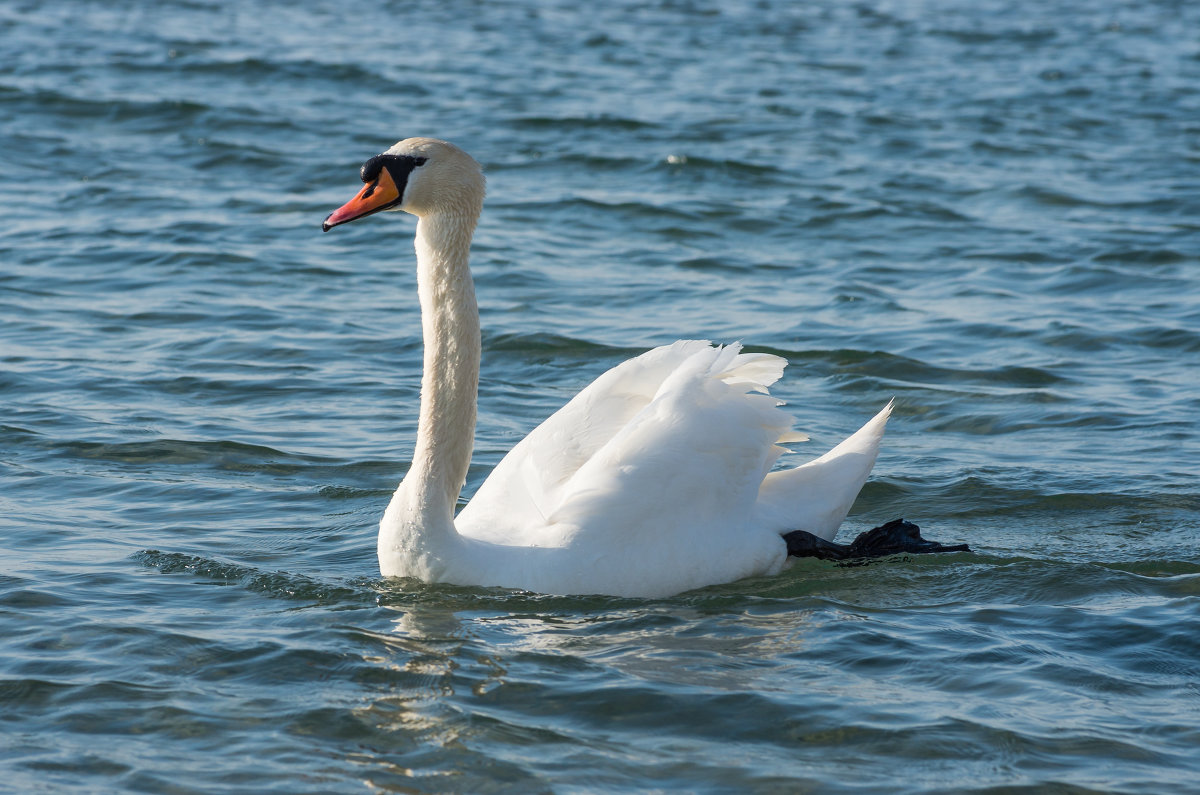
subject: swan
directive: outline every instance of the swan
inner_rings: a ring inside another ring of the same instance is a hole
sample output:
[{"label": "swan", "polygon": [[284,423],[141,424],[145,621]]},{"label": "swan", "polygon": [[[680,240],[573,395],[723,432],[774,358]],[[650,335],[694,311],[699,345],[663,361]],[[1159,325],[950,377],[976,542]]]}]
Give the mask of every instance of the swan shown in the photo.
[{"label": "swan", "polygon": [[424,350],[418,425],[412,464],[387,506],[377,536],[381,575],[468,586],[495,586],[551,594],[593,594],[654,598],[753,576],[779,573],[789,556],[787,536],[806,534],[816,542],[831,541],[873,467],[893,403],[889,403],[855,433],[818,459],[794,468],[772,471],[787,442],[803,440],[767,388],[782,376],[786,361],[777,355],[742,352],[740,344],[714,345],[707,341],[680,341],[650,350],[608,370],[520,441],[501,461],[456,518],[454,513],[472,454],[481,351],[480,320],[467,258],[484,199],[485,181],[480,165],[458,146],[433,138],[408,138],[366,161],[361,170],[362,190],[324,220],[323,231],[386,210],[416,215],[415,251]]}]

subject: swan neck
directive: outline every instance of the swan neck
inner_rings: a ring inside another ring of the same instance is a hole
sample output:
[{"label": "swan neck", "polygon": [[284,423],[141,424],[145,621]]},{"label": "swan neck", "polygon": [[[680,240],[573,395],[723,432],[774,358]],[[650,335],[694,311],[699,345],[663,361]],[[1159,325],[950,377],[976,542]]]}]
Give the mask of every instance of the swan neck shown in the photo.
[{"label": "swan neck", "polygon": [[472,277],[468,265],[470,244],[478,212],[461,214],[438,213],[419,217],[415,240],[419,299],[421,310],[424,351],[418,430],[413,462],[405,481],[409,498],[426,530],[441,526],[451,530],[455,506],[467,474],[473,445],[481,346],[479,318]]}]

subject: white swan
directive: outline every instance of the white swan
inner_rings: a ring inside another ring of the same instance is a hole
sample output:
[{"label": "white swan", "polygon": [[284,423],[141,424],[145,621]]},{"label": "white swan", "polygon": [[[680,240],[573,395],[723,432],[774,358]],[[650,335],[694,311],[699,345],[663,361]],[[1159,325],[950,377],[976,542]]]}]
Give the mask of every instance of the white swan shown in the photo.
[{"label": "white swan", "polygon": [[362,169],[363,190],[324,221],[324,230],[383,210],[402,210],[417,216],[415,243],[424,346],[424,367],[416,444],[412,465],[391,500],[379,527],[378,552],[381,574],[462,585],[501,586],[545,593],[657,597],[781,570],[788,554],[781,534],[800,529],[831,540],[873,466],[891,404],[829,453],[800,467],[771,473],[792,423],[766,389],[781,376],[786,360],[774,355],[741,353],[738,343],[717,348],[705,341],[682,341],[648,351],[607,371],[527,436],[498,465],[456,519],[454,511],[472,453],[481,347],[479,318],[468,261],[469,247],[484,197],[485,179],[476,161],[454,145],[432,138],[409,138],[367,161]]}]

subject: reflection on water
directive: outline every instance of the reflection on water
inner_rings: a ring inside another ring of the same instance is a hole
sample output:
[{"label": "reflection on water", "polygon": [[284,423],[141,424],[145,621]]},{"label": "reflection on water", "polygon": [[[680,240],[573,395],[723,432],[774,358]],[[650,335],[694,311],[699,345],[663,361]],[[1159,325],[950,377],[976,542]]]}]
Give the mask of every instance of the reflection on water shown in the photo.
[{"label": "reflection on water", "polygon": [[[4,784],[14,792],[537,792],[666,790],[696,792],[1194,791],[1200,742],[1200,603],[1195,374],[1200,346],[1196,31],[1200,5],[1174,2],[666,2],[376,3],[347,8],[320,0],[251,5],[46,1],[0,6],[0,199],[0,654]],[[792,362],[775,391],[813,440],[794,459],[835,443],[893,395],[898,402],[876,470],[843,531],[848,536],[903,515],[932,537],[970,543],[969,556],[880,560],[859,568],[804,561],[778,575],[654,601],[549,596],[378,580],[374,527],[412,452],[421,359],[409,219],[394,216],[334,238],[318,229],[369,156],[408,134],[456,140],[486,165],[490,191],[472,260],[484,323],[480,415],[466,497],[521,436],[612,364],[677,337],[737,341]]]}]

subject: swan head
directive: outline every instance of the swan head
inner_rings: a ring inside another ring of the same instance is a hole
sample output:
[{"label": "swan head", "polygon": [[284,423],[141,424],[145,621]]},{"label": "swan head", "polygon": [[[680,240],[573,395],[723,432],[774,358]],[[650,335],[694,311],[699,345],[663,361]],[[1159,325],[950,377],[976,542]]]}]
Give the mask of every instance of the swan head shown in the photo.
[{"label": "swan head", "polygon": [[365,185],[356,196],[326,218],[322,226],[324,230],[382,211],[404,211],[419,216],[438,214],[462,215],[475,219],[480,212],[485,189],[485,183],[481,167],[469,154],[451,143],[433,138],[409,138],[399,142],[386,151],[369,159],[362,165],[360,177]]}]

